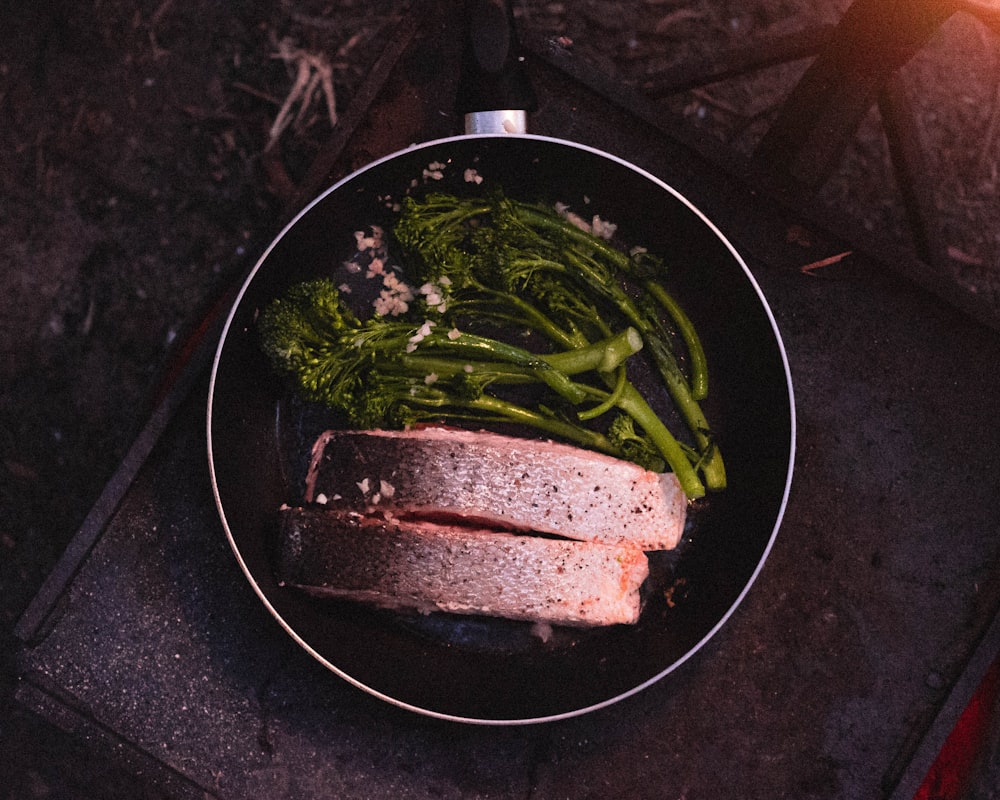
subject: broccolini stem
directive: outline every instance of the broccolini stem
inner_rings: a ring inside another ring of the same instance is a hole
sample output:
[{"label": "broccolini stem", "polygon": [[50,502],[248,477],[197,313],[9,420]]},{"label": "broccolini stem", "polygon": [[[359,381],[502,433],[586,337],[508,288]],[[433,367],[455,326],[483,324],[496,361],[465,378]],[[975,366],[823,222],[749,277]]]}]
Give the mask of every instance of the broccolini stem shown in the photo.
[{"label": "broccolini stem", "polygon": [[399,364],[403,373],[411,377],[429,377],[433,376],[434,380],[449,380],[462,376],[474,377],[482,381],[483,385],[495,382],[502,384],[517,384],[538,383],[539,379],[535,369],[515,364],[508,364],[413,353],[399,357]]},{"label": "broccolini stem", "polygon": [[[541,375],[553,370],[566,376],[592,371],[611,372],[624,365],[625,361],[641,349],[643,342],[637,331],[630,328],[608,339],[571,350],[535,356],[515,362],[472,360],[436,354],[437,337],[428,344],[429,355],[416,351],[400,357],[400,363],[408,374],[419,377],[433,374],[439,378],[452,378],[463,374],[485,376],[498,383],[520,383],[542,380]],[[586,398],[585,390],[579,389],[566,399],[579,403]],[[452,349],[465,338],[479,338],[464,333],[449,341]]]},{"label": "broccolini stem", "polygon": [[[707,488],[714,490],[724,489],[726,485],[726,474],[722,457],[711,436],[709,424],[700,406],[693,396],[686,379],[679,368],[660,370],[668,391],[694,437],[700,457],[699,463]],[[658,339],[647,339],[647,344],[657,365],[674,361],[673,353]]]},{"label": "broccolini stem", "polygon": [[[451,313],[473,311],[479,315],[497,320],[504,320],[531,328],[536,331],[545,335],[562,346],[572,347],[573,343],[569,334],[535,306],[514,294],[501,292],[484,286],[477,285],[475,290],[484,296],[479,299],[462,299],[450,307]],[[510,307],[517,311],[517,315],[510,313]]]},{"label": "broccolini stem", "polygon": [[693,464],[686,449],[674,436],[632,383],[626,381],[622,384],[615,384],[611,393],[605,393],[594,387],[587,387],[592,395],[608,399],[615,397],[615,407],[627,414],[643,429],[676,476],[686,495],[692,499],[704,496],[707,484],[698,476],[698,469],[702,466],[700,462]]},{"label": "broccolini stem", "polygon": [[708,378],[707,363],[703,347],[693,324],[681,306],[661,284],[653,280],[649,280],[644,283],[644,288],[669,314],[686,346],[690,362],[689,381],[692,395],[695,400],[704,400],[708,393]]},{"label": "broccolini stem", "polygon": [[407,398],[407,403],[435,409],[437,417],[460,416],[450,413],[447,409],[458,409],[473,412],[476,418],[491,418],[511,423],[520,424],[575,442],[579,445],[621,458],[623,454],[604,434],[489,395],[465,400],[434,391],[420,392]]},{"label": "broccolini stem", "polygon": [[666,427],[634,386],[629,383],[624,387],[617,404],[620,409],[629,414],[651,439],[673,471],[686,495],[692,499],[704,496],[705,486],[681,445]]},{"label": "broccolini stem", "polygon": [[[418,263],[455,283],[446,318],[456,319],[455,314],[522,325],[548,338],[555,347],[574,351],[612,332],[602,310],[613,310],[612,319],[621,317],[637,331],[690,433],[694,449],[677,441],[620,368],[592,367],[607,388],[578,383],[597,404],[580,414],[580,419],[591,419],[616,406],[641,426],[692,497],[726,486],[725,468],[699,401],[705,399],[708,386],[704,352],[689,318],[655,278],[660,260],[630,255],[548,207],[509,199],[498,193],[485,203],[448,196],[430,198],[423,204],[411,200],[404,208],[400,240],[408,249],[415,249]],[[484,355],[479,381],[522,380],[520,376],[493,377],[489,363],[498,359]],[[673,337],[665,321],[668,316],[684,345],[689,363],[682,366],[675,351]],[[638,303],[624,284],[626,279],[645,286],[646,297]],[[647,307],[647,300],[659,303],[665,314],[659,314]],[[479,215],[481,225],[468,224]]]},{"label": "broccolini stem", "polygon": [[[704,492],[706,486],[715,492],[724,489],[727,482],[723,459],[711,436],[710,426],[683,372],[678,364],[670,343],[664,339],[651,321],[645,317],[623,291],[616,287],[610,293],[619,308],[642,334],[669,393],[696,442],[699,456],[697,466],[704,479],[704,485],[697,475],[685,475],[682,483],[687,482],[686,490]],[[691,468],[691,460],[685,457],[682,465],[677,459],[683,451],[676,439],[650,409],[650,415],[643,424],[641,415],[636,420],[650,436],[674,471]],[[642,406],[649,406],[633,385],[629,384],[624,395],[628,397],[631,410],[619,403],[619,407],[633,415]],[[596,289],[605,283],[594,275]],[[586,267],[585,259],[578,266]],[[587,270],[588,275],[594,274]]]},{"label": "broccolini stem", "polygon": [[540,357],[555,368],[569,375],[595,370],[599,372],[612,372],[626,361],[630,357],[642,349],[644,342],[638,331],[630,326],[620,333],[595,343],[543,356]]},{"label": "broccolini stem", "polygon": [[[653,322],[645,316],[619,286],[611,286],[589,259],[573,254],[571,262],[590,287],[598,291],[606,291],[609,298],[644,337],[654,362],[662,376],[669,393],[680,411],[697,443],[707,484],[713,489],[723,489],[726,484],[724,468],[721,456],[711,440],[709,424],[694,395],[686,377],[678,364],[670,343],[662,337]],[[551,270],[570,274],[565,264],[539,259],[530,262],[535,268]]]},{"label": "broccolini stem", "polygon": [[[664,381],[670,395],[688,426],[697,444],[700,457],[699,464],[707,486],[713,490],[720,490],[726,487],[725,470],[721,455],[711,437],[709,424],[686,377],[678,364],[670,342],[662,336],[653,322],[642,313],[620,287],[614,287],[609,295],[630,322],[643,334],[653,360]],[[605,284],[589,267],[588,259],[574,258],[574,262],[596,289]]]},{"label": "broccolini stem", "polygon": [[[668,313],[676,325],[688,351],[691,362],[690,386],[694,400],[703,400],[707,395],[708,387],[705,354],[693,325],[681,307],[662,285],[653,280],[646,280],[644,287]],[[561,233],[577,242],[591,252],[599,253],[602,258],[625,274],[631,274],[633,270],[628,256],[599,238],[558,217],[539,211],[526,204],[515,203],[515,207],[530,225]],[[655,335],[651,324],[617,286],[612,286],[602,272],[591,268],[590,258],[579,254],[579,258],[573,260],[591,284],[609,289],[609,295],[631,322],[646,336]]]},{"label": "broccolini stem", "polygon": [[486,361],[498,361],[527,368],[543,383],[569,402],[575,404],[582,402],[586,396],[578,385],[571,380],[566,373],[554,367],[540,356],[525,350],[496,340],[467,333],[461,333],[451,339],[449,334],[441,334],[434,332],[424,337],[419,346],[458,354],[483,357]]},{"label": "broccolini stem", "polygon": [[596,418],[616,407],[625,389],[627,382],[626,369],[622,366],[616,370],[615,384],[612,391],[603,402],[585,411],[579,412],[578,417],[581,421],[588,421]]},{"label": "broccolini stem", "polygon": [[622,269],[626,269],[628,256],[595,235],[578,227],[571,222],[547,209],[543,210],[524,202],[512,201],[513,206],[522,220],[532,227],[541,228],[572,239],[590,251],[599,251],[602,256]]}]

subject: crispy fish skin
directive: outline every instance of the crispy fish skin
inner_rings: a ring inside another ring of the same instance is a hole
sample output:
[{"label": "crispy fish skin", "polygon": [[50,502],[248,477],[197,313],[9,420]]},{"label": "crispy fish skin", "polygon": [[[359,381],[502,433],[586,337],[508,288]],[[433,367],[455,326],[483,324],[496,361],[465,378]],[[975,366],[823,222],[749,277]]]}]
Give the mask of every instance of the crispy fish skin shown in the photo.
[{"label": "crispy fish skin", "polygon": [[406,431],[326,431],[316,441],[306,482],[305,501],[361,510],[388,508],[396,514],[428,519],[459,519],[486,526],[554,534],[583,540],[634,544],[646,551],[673,549],[682,538],[688,502],[674,475],[650,472],[630,462],[560,443],[448,428],[420,428]]},{"label": "crispy fish skin", "polygon": [[640,586],[649,574],[647,555],[635,547],[546,538],[413,520],[409,521],[309,507],[281,509],[279,548],[276,568],[278,580],[318,596],[349,599],[387,608],[483,615],[570,626],[592,626],[636,623],[641,610]]}]

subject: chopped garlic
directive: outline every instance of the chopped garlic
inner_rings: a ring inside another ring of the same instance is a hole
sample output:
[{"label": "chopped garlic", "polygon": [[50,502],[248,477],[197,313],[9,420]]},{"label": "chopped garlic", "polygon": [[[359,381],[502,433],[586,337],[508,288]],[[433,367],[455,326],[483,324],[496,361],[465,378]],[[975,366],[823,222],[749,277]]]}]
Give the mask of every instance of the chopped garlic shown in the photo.
[{"label": "chopped garlic", "polygon": [[600,216],[594,215],[592,223],[592,230],[595,235],[606,240],[610,240],[614,235],[617,229],[617,225],[606,221],[602,220]]},{"label": "chopped garlic", "polygon": [[382,316],[390,315],[395,316],[409,311],[409,303],[414,297],[412,289],[393,272],[382,272],[383,288],[379,295],[373,302],[376,313]]},{"label": "chopped garlic", "polygon": [[546,622],[536,622],[531,626],[530,633],[540,639],[543,643],[547,643],[551,638],[554,632],[551,624]]},{"label": "chopped garlic", "polygon": [[560,213],[566,220],[576,227],[587,232],[592,232],[591,225],[579,215],[571,211],[566,208]]},{"label": "chopped garlic", "polygon": [[362,252],[374,250],[381,248],[382,244],[383,230],[378,226],[372,226],[370,236],[363,231],[355,231],[354,233],[357,249]]},{"label": "chopped garlic", "polygon": [[374,309],[377,314],[381,316],[396,316],[406,313],[409,308],[409,304],[396,293],[384,289],[376,299],[372,303]]}]

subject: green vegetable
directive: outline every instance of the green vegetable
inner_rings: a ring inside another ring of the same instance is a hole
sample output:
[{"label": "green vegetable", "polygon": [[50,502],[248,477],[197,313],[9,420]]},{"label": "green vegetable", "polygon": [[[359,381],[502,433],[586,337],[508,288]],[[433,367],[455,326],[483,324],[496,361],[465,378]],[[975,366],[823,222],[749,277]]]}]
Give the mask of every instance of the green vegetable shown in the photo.
[{"label": "green vegetable", "polygon": [[[338,408],[356,428],[403,427],[423,421],[517,422],[596,450],[632,460],[654,470],[670,467],[691,499],[725,486],[724,466],[698,402],[707,390],[704,356],[691,322],[658,281],[663,267],[648,254],[627,255],[548,208],[514,201],[500,195],[469,200],[434,192],[421,200],[407,198],[392,233],[403,257],[407,281],[416,288],[404,314],[361,319],[350,310],[331,279],[319,279],[296,285],[265,309],[259,322],[263,348],[276,368],[291,377],[304,398]],[[650,355],[689,430],[686,445],[674,436],[629,378],[628,360],[643,347]],[[663,308],[676,328],[692,367],[685,375],[673,350],[677,337],[660,322]],[[626,291],[625,279],[636,285],[641,297]],[[534,399],[524,400],[517,387],[527,387]],[[511,343],[524,334],[525,347]]]},{"label": "green vegetable", "polygon": [[[529,327],[547,337],[555,346],[571,348],[608,335],[616,325],[627,324],[638,329],[674,403],[688,427],[694,446],[682,457],[683,448],[665,428],[634,388],[619,389],[616,406],[628,405],[627,412],[654,443],[692,497],[726,487],[725,466],[699,402],[708,393],[704,352],[691,322],[660,282],[663,263],[647,253],[626,254],[548,207],[516,201],[496,193],[487,202],[437,193],[422,200],[407,198],[394,233],[407,257],[407,268],[416,268],[417,280],[439,284],[443,276],[449,283],[448,313],[469,312]],[[674,339],[656,311],[664,307],[679,330],[691,366],[689,375],[682,370],[674,349]],[[638,284],[645,296],[634,300],[623,284],[629,278]],[[701,477],[690,475],[692,467]]]},{"label": "green vegetable", "polygon": [[304,399],[325,404],[343,413],[358,428],[400,427],[431,419],[460,419],[524,424],[622,458],[623,453],[613,439],[557,414],[525,407],[486,392],[493,385],[542,384],[566,403],[577,404],[594,397],[596,389],[574,381],[570,376],[597,371],[612,372],[642,347],[641,337],[630,328],[599,342],[567,351],[540,355],[496,339],[425,323],[417,325],[406,319],[376,316],[361,321],[345,303],[332,279],[322,278],[297,284],[266,307],[258,323],[264,352],[277,370],[291,376]]}]

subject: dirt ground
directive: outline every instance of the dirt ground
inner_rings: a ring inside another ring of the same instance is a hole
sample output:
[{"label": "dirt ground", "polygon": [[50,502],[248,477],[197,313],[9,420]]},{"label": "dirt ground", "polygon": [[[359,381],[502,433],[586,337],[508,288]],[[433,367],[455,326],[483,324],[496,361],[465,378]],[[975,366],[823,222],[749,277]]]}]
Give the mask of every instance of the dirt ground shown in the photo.
[{"label": "dirt ground", "polygon": [[[7,0],[0,30],[0,192],[0,501],[5,513],[0,528],[0,750],[0,798],[130,798],[158,796],[111,764],[92,761],[77,743],[14,706],[13,628],[148,415],[159,379],[202,310],[253,261],[274,231],[284,183],[299,178],[346,108],[404,4],[388,0],[232,0],[96,0],[26,3]],[[972,15],[958,13],[904,69],[931,170],[951,281],[1000,303],[1000,35]],[[522,0],[514,4],[523,27],[561,39],[575,54],[652,98],[661,75],[677,63],[710,58],[756,41],[837,22],[848,0],[583,0],[577,3]],[[748,154],[807,64],[801,61],[654,100],[663,112],[687,121],[693,130]],[[907,236],[877,112],[872,111],[823,196],[833,209],[903,239]],[[329,78],[303,94],[294,94],[299,73]],[[277,154],[283,171],[266,167]]]}]

